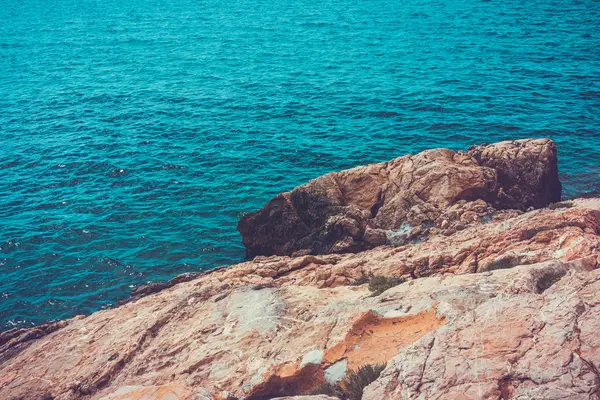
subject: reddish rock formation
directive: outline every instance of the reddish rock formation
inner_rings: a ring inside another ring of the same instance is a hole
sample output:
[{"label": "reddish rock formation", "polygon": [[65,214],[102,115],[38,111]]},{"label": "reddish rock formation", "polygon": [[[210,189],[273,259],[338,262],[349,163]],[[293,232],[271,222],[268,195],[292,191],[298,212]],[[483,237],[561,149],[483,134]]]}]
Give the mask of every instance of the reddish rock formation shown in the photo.
[{"label": "reddish rock formation", "polygon": [[557,151],[553,142],[548,140],[522,141],[503,142],[491,145],[475,146],[469,148],[467,154],[476,160],[479,165],[494,169],[497,175],[498,185],[501,190],[497,194],[493,205],[497,208],[517,208],[524,209],[531,206],[537,208],[546,206],[550,203],[560,201],[561,185],[558,177],[557,156]]},{"label": "reddish rock formation", "polygon": [[[434,235],[419,244],[381,247],[357,254],[261,258],[197,277],[113,309],[64,322],[62,327],[14,348],[4,347],[0,355],[0,398],[53,399],[134,399],[143,394],[177,389],[179,398],[203,398],[207,392],[216,399],[256,399],[308,394],[324,379],[333,379],[362,364],[389,361],[384,373],[367,389],[368,399],[460,398],[459,393],[467,393],[469,398],[498,398],[498,393],[526,394],[535,398],[553,398],[548,393],[573,393],[572,398],[587,398],[600,384],[593,372],[600,362],[594,331],[600,328],[597,308],[600,303],[597,268],[599,255],[600,199],[577,200],[558,208],[496,214],[492,220],[477,222],[448,236]],[[355,286],[359,279],[370,274],[406,276],[410,280],[372,297],[366,284]]]},{"label": "reddish rock formation", "polygon": [[496,209],[512,208],[524,210],[530,207],[538,208],[560,200],[561,186],[558,177],[556,147],[549,139],[527,139],[470,148],[466,153],[442,149],[426,151],[419,154],[401,157],[388,162],[371,165],[325,175],[274,198],[262,209],[243,217],[237,225],[249,255],[321,254],[355,252],[404,239],[416,228],[421,235],[444,214],[444,210],[456,204],[480,200],[479,206],[466,215],[465,219],[480,217],[488,210],[488,204]]},{"label": "reddish rock formation", "polygon": [[[369,386],[363,395],[363,400],[398,399],[524,399],[597,399],[600,393],[600,337],[597,333],[600,322],[600,270],[582,274],[572,270],[537,270],[537,280],[530,286],[548,288],[544,290],[525,289],[513,280],[505,290],[499,290],[495,298],[470,309],[450,323],[427,335],[399,353],[389,364],[378,380]],[[519,273],[515,271],[514,279],[520,279]]]},{"label": "reddish rock formation", "polygon": [[[384,371],[364,390],[362,400],[407,399],[599,399],[600,390],[600,268],[600,199],[581,199],[532,210],[498,210],[502,201],[536,205],[543,199],[543,185],[535,189],[534,177],[521,186],[504,182],[493,199],[462,199],[465,190],[443,185],[447,178],[439,178],[440,192],[425,188],[417,193],[428,201],[411,206],[403,217],[413,227],[392,237],[397,245],[380,246],[360,253],[257,257],[251,261],[199,275],[185,274],[167,283],[137,290],[133,299],[120,307],[28,330],[16,330],[0,333],[0,399],[66,400],[83,399],[123,400],[127,399],[246,400],[336,400],[324,395],[310,396],[323,383],[335,384],[362,365],[386,363]],[[415,157],[433,157],[432,165],[441,165],[440,157],[461,176],[476,186],[488,182],[471,167],[475,156],[438,150]],[[500,144],[468,150],[481,153],[479,164],[494,159],[490,154],[510,154],[516,144]],[[349,191],[342,196],[352,199],[354,210],[369,208],[371,197]],[[402,277],[406,280],[381,279],[390,283],[373,293],[365,282],[372,277]],[[384,200],[375,217],[388,205],[391,219],[396,211]],[[543,168],[531,172],[533,177],[553,173]],[[383,191],[396,199],[401,195],[389,188]],[[425,160],[417,170],[428,174]],[[541,147],[552,145],[547,141],[539,141]],[[470,166],[468,172],[455,164]],[[530,150],[530,140],[521,145]]]}]

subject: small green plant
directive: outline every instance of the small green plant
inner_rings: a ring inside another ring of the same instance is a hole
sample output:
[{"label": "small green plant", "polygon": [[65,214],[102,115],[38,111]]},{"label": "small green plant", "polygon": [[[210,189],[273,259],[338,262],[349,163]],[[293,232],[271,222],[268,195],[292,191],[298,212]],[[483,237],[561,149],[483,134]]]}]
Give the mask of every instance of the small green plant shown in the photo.
[{"label": "small green plant", "polygon": [[331,396],[335,396],[343,400],[361,400],[365,387],[366,387],[377,379],[386,366],[385,364],[376,364],[374,365],[364,365],[354,371],[350,371],[343,380],[335,384],[325,383],[319,386],[312,394],[323,394]]},{"label": "small green plant", "polygon": [[362,276],[353,283],[354,287],[368,283],[368,289],[372,292],[372,296],[377,296],[379,295],[388,289],[399,285],[405,282],[407,280],[403,277],[383,276],[377,275],[371,274]]},{"label": "small green plant", "polygon": [[374,276],[370,276],[368,289],[372,292],[372,296],[377,296],[381,294],[387,290],[391,288],[399,285],[405,282],[407,280],[402,277]]},{"label": "small green plant", "polygon": [[355,281],[352,285],[354,286],[358,286],[369,283],[370,277],[369,275],[362,275],[360,278]]},{"label": "small green plant", "polygon": [[338,391],[339,389],[338,385],[326,382],[317,387],[311,394],[312,395],[324,395],[337,397],[343,399],[343,395],[341,391]]},{"label": "small green plant", "polygon": [[367,365],[361,366],[358,370],[350,372],[342,382],[343,391],[345,394],[347,400],[361,400],[363,392],[366,387],[377,379],[385,368],[386,364],[377,364],[375,365]]},{"label": "small green plant", "polygon": [[562,202],[557,202],[549,204],[548,207],[549,209],[554,210],[562,208],[571,208],[575,206],[575,204],[571,201],[564,201]]}]

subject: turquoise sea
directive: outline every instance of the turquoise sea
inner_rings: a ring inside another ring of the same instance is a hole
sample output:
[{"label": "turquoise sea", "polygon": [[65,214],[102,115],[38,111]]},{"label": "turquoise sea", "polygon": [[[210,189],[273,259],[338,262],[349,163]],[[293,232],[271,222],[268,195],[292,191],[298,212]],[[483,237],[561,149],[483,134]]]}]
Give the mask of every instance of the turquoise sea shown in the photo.
[{"label": "turquoise sea", "polygon": [[524,137],[552,137],[559,145],[560,169],[566,197],[600,192],[600,1],[574,0],[525,1],[521,0],[296,0],[0,0],[0,330],[93,312],[125,298],[133,285],[169,278],[182,272],[203,270],[243,260],[244,250],[235,225],[242,214],[260,208],[270,197],[324,173],[435,147],[465,148],[472,144]]}]

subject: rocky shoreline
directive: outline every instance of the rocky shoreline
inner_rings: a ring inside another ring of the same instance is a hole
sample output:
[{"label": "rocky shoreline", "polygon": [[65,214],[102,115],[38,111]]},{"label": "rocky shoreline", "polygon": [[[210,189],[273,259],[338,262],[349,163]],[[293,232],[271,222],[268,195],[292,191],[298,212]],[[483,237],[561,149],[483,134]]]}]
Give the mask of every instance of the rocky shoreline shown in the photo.
[{"label": "rocky shoreline", "polygon": [[[264,208],[241,219],[238,228],[253,260],[202,274],[184,274],[167,283],[138,288],[130,300],[116,308],[31,329],[13,330],[0,334],[0,399],[243,399],[256,400],[282,397],[299,399],[589,399],[600,398],[600,286],[600,199],[576,199],[562,202],[555,143],[547,139],[528,139],[473,147],[464,152],[439,149],[323,176],[273,199]],[[367,379],[361,370],[365,366],[382,366]],[[350,386],[362,379],[359,393],[350,392]]]}]

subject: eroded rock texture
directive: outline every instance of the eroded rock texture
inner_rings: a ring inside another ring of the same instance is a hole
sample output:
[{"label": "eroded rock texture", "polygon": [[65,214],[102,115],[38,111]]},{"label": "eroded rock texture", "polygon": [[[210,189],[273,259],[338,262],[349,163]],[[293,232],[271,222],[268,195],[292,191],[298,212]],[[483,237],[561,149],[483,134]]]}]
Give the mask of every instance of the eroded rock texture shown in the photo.
[{"label": "eroded rock texture", "polygon": [[481,217],[490,206],[496,209],[516,209],[525,210],[531,207],[539,208],[561,199],[561,186],[558,178],[556,146],[550,139],[528,139],[473,147],[466,152],[456,152],[445,149],[437,149],[397,158],[391,161],[328,174],[273,198],[262,210],[243,216],[238,226],[249,255],[321,254],[355,252],[381,245],[406,240],[406,236],[426,233],[431,225],[455,219],[444,215],[447,208],[457,204],[480,200],[479,205],[471,206],[465,219]]},{"label": "eroded rock texture", "polygon": [[[368,387],[362,400],[381,399],[449,399],[460,398],[483,399],[578,399],[598,398],[600,379],[598,367],[600,360],[600,338],[597,333],[600,318],[599,271],[588,273],[578,273],[573,269],[560,264],[547,264],[543,267],[520,267],[514,271],[514,279],[500,287],[494,286],[493,281],[480,281],[481,289],[496,292],[494,297],[468,310],[450,323],[427,335],[398,354],[377,381]],[[530,274],[527,287],[521,286],[523,268]]]},{"label": "eroded rock texture", "polygon": [[[0,399],[136,399],[140,398],[220,399],[263,399],[310,394],[321,382],[340,379],[350,370],[365,364],[388,363],[381,377],[366,389],[364,399],[463,398],[560,398],[589,399],[600,386],[597,368],[600,364],[598,336],[600,294],[599,253],[600,199],[578,200],[554,209],[541,209],[528,212],[503,212],[486,221],[471,220],[468,226],[448,236],[434,235],[414,245],[386,246],[356,254],[290,257],[264,257],[187,280],[114,309],[66,321],[58,329],[35,335],[20,332],[5,334],[0,355]],[[373,297],[366,284],[354,285],[362,277],[371,275],[404,276],[408,281]]]},{"label": "eroded rock texture", "polygon": [[[329,223],[346,227],[348,212],[370,213],[364,229],[374,244],[380,234],[388,244],[356,253],[257,257],[251,261],[201,274],[184,274],[168,282],[137,289],[130,301],[116,308],[28,330],[16,330],[0,333],[0,399],[68,400],[81,399],[128,400],[154,399],[219,400],[247,399],[336,400],[325,395],[312,395],[321,384],[336,384],[362,365],[386,364],[382,374],[363,391],[362,400],[409,399],[600,399],[600,213],[600,199],[581,199],[530,210],[556,199],[556,190],[539,183],[556,173],[548,159],[556,156],[550,140],[503,143],[470,149],[466,154],[440,150],[397,160],[403,167],[363,167],[369,174],[347,171],[322,178],[344,184],[309,184],[311,192],[302,192],[289,216],[275,213],[281,221],[299,223],[308,215],[325,215]],[[505,157],[530,160],[534,153],[541,164],[529,164],[525,173],[494,159]],[[374,277],[402,278],[374,293],[365,282]],[[328,201],[313,209],[312,189],[346,204],[333,207]],[[410,225],[410,229],[392,230],[394,217],[397,223]],[[302,219],[297,215],[298,203],[304,206]],[[326,216],[329,210],[343,210],[342,214]],[[438,191],[422,182],[436,182]],[[388,171],[396,171],[397,178],[389,179]],[[255,215],[262,219],[269,207]],[[326,238],[328,229],[315,235]],[[519,202],[517,209],[504,208]]]}]

